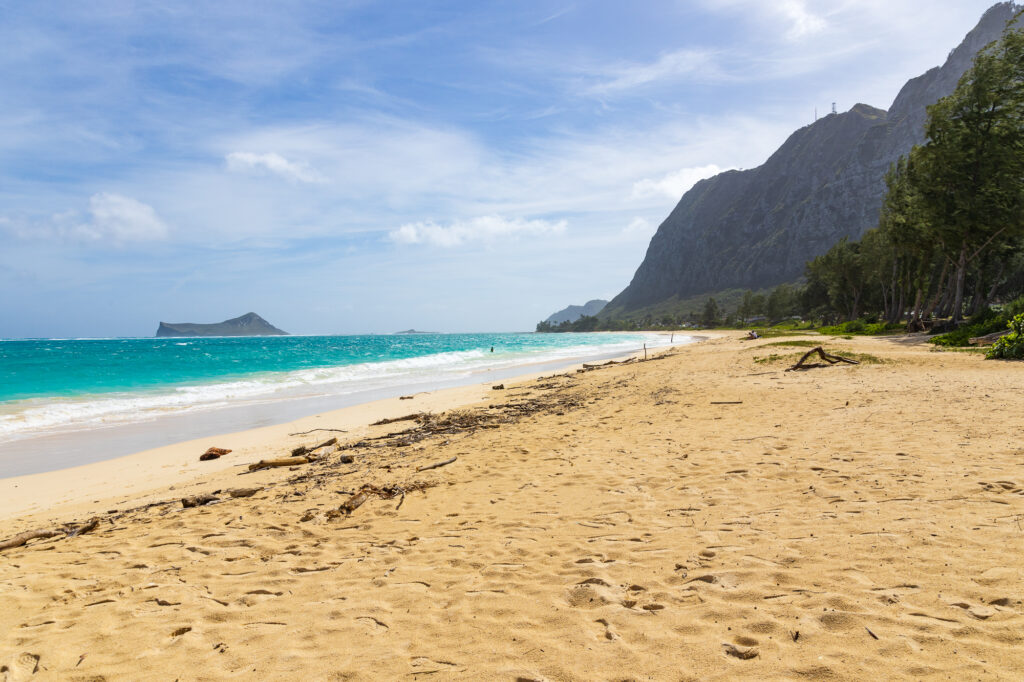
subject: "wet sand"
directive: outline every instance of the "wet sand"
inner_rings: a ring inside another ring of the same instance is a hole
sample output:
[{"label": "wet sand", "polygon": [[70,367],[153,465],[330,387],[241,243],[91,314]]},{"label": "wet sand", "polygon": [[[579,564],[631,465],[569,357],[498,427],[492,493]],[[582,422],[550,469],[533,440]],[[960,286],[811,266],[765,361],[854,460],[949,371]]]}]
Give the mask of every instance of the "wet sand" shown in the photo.
[{"label": "wet sand", "polygon": [[[99,515],[98,528],[78,537],[42,539],[0,553],[0,665],[8,679],[475,679],[540,680],[640,679],[1020,679],[1024,674],[1024,568],[1024,456],[1019,435],[1024,403],[1024,364],[986,361],[976,354],[936,352],[916,339],[823,339],[827,348],[873,362],[785,373],[805,347],[771,345],[792,338],[743,341],[734,332],[650,361],[535,378],[497,390],[479,386],[444,404],[389,400],[362,415],[308,417],[303,426],[347,431],[288,436],[305,428],[204,439],[184,446],[178,462],[167,452],[139,459],[151,482],[123,489],[115,469],[93,480],[89,499],[47,499],[29,516],[6,516],[0,536]],[[248,473],[246,465],[334,435],[340,439],[319,462]],[[369,427],[369,418],[430,411],[434,416]],[[185,510],[177,497],[211,492],[220,502]],[[237,448],[214,463],[193,461],[211,445]],[[60,471],[23,483],[42,495]],[[366,501],[348,515],[337,509],[362,489]],[[156,487],[164,457],[176,489]],[[261,488],[250,498],[230,498],[226,489]]]}]

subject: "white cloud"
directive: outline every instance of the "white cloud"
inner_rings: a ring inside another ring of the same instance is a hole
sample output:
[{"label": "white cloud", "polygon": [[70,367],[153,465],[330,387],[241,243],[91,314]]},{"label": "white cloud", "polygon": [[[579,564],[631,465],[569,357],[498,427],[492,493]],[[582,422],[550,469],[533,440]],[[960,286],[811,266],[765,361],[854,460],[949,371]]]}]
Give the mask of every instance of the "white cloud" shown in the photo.
[{"label": "white cloud", "polygon": [[113,193],[97,193],[90,197],[87,216],[78,211],[68,211],[55,214],[48,220],[37,222],[0,218],[0,228],[22,239],[57,239],[76,242],[101,242],[115,246],[161,240],[168,236],[169,228],[152,207],[133,198]]},{"label": "white cloud", "polygon": [[649,238],[653,235],[655,230],[650,221],[641,217],[635,217],[622,231],[622,235],[632,240],[636,240]]},{"label": "white cloud", "polygon": [[634,183],[632,190],[632,199],[643,199],[663,196],[674,199],[678,199],[699,181],[713,176],[727,170],[714,164],[710,164],[705,166],[685,168],[669,173],[658,179],[643,179]]},{"label": "white cloud", "polygon": [[261,154],[246,152],[232,152],[227,155],[226,159],[229,170],[237,172],[257,171],[267,171],[293,182],[312,183],[322,183],[327,181],[324,177],[305,163],[293,162],[278,154],[273,152]]},{"label": "white cloud", "polygon": [[792,24],[787,34],[788,38],[795,39],[822,31],[827,25],[823,18],[812,13],[808,10],[806,0],[781,0],[768,4]]},{"label": "white cloud", "polygon": [[631,89],[651,83],[681,78],[687,76],[698,75],[703,80],[723,77],[720,67],[715,63],[712,52],[701,50],[682,49],[663,54],[655,62],[644,64],[629,64],[607,67],[599,76],[602,81],[585,89],[590,94],[607,94]]},{"label": "white cloud", "polygon": [[510,219],[495,215],[477,217],[467,221],[456,221],[446,226],[430,222],[407,223],[392,231],[387,235],[391,241],[401,244],[430,244],[435,246],[450,247],[458,246],[471,241],[492,241],[496,239],[526,235],[538,236],[564,232],[567,226],[567,221],[524,220],[520,218]]}]

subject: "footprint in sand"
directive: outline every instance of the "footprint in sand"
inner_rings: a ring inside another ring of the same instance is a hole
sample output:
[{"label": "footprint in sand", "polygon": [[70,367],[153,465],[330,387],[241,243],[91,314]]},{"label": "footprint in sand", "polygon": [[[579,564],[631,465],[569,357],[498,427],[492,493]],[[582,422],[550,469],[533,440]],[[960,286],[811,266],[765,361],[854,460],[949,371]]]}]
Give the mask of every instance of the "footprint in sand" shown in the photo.
[{"label": "footprint in sand", "polygon": [[0,666],[0,674],[3,674],[3,682],[19,682],[30,679],[39,669],[40,656],[26,652],[20,654],[13,659],[9,665]]},{"label": "footprint in sand", "polygon": [[610,641],[614,641],[620,639],[619,635],[613,631],[609,622],[606,619],[602,618],[595,621],[595,622],[604,626],[604,630],[603,635],[604,639]]}]

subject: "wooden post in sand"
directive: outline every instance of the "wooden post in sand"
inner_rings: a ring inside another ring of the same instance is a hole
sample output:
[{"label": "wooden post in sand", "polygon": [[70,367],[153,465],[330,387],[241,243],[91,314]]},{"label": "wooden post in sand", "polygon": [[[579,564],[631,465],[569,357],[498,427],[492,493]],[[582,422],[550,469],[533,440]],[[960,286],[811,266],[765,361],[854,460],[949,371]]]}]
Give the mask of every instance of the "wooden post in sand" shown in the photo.
[{"label": "wooden post in sand", "polygon": [[644,354],[644,359],[646,362],[647,358],[647,352],[646,345],[644,342],[643,346]]}]

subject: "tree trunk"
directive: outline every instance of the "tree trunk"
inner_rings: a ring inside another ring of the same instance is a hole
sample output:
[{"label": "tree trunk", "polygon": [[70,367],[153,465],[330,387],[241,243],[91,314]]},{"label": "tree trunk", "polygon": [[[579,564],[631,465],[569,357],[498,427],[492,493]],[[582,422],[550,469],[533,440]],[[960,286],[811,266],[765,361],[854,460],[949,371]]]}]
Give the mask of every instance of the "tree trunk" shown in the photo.
[{"label": "tree trunk", "polygon": [[966,277],[967,255],[967,245],[965,241],[962,245],[957,265],[956,273],[955,292],[953,301],[952,318],[954,325],[962,320],[964,291]]}]

